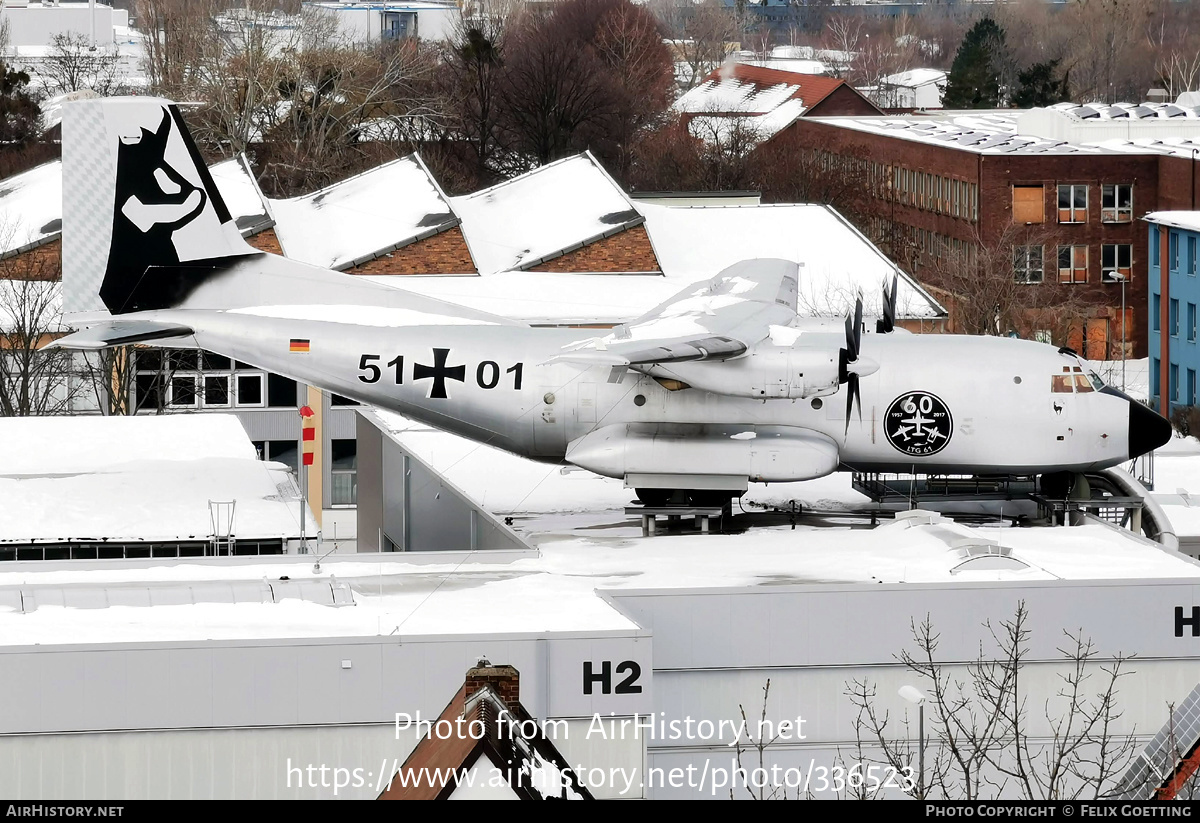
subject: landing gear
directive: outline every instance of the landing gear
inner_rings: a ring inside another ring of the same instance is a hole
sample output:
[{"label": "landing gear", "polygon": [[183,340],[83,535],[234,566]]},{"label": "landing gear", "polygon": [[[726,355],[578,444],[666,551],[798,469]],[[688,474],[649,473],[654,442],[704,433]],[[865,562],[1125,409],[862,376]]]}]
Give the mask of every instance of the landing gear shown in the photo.
[{"label": "landing gear", "polygon": [[740,497],[740,493],[724,490],[690,490],[686,492],[689,504],[698,507],[723,507],[730,502],[731,498],[736,496]]},{"label": "landing gear", "polygon": [[670,489],[644,489],[640,488],[635,490],[639,501],[644,505],[648,507],[661,507],[670,505],[676,502],[675,497],[678,491]]},{"label": "landing gear", "polygon": [[635,490],[639,501],[648,507],[682,506],[705,507],[724,507],[733,497],[740,497],[744,492],[724,490],[702,490],[656,489],[639,488]]}]

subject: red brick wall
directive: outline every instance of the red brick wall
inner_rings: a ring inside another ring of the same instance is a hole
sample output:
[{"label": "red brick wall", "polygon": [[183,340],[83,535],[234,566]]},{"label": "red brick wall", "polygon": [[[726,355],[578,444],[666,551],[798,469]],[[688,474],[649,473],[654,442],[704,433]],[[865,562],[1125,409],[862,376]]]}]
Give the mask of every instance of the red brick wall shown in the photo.
[{"label": "red brick wall", "polygon": [[[789,128],[797,144],[886,164],[898,164],[914,170],[966,180],[979,185],[979,226],[967,220],[899,203],[873,203],[873,210],[898,224],[966,242],[975,242],[977,231],[986,243],[1000,237],[1012,221],[1012,185],[1041,184],[1045,189],[1045,260],[1047,281],[1056,275],[1057,245],[1088,245],[1089,281],[1078,285],[1086,301],[1095,305],[1089,316],[1110,318],[1110,356],[1119,356],[1121,284],[1100,282],[1102,244],[1132,244],[1132,276],[1126,287],[1126,340],[1132,343],[1131,357],[1146,356],[1146,341],[1148,226],[1139,218],[1147,212],[1172,208],[1189,208],[1193,176],[1200,176],[1200,162],[1155,155],[988,155],[844,128],[803,117]],[[1133,220],[1128,223],[1101,223],[1101,188],[1104,183],[1133,184]],[[1085,224],[1058,224],[1057,219],[1057,185],[1063,183],[1088,185],[1088,218]],[[833,204],[852,218],[864,212],[864,192],[850,192]],[[916,265],[913,273],[922,278],[922,266]],[[871,237],[871,226],[859,225]]]},{"label": "red brick wall", "polygon": [[804,116],[877,115],[881,113],[879,109],[848,85],[843,84],[829,94],[806,112]]},{"label": "red brick wall", "polygon": [[0,261],[0,278],[18,280],[61,280],[61,240],[57,239],[20,254]]},{"label": "red brick wall", "polygon": [[261,251],[279,255],[283,254],[278,238],[273,228],[270,228],[246,238],[247,242],[253,247]]},{"label": "red brick wall", "polygon": [[644,226],[638,225],[532,267],[530,271],[547,272],[659,272],[660,268]]},{"label": "red brick wall", "polygon": [[461,274],[476,273],[476,268],[460,228],[456,227],[400,248],[348,270],[351,274]]},{"label": "red brick wall", "polygon": [[515,706],[519,701],[519,672],[512,665],[495,665],[497,666],[476,667],[466,671],[464,697],[468,699],[476,692],[485,685],[490,686],[506,705]]}]

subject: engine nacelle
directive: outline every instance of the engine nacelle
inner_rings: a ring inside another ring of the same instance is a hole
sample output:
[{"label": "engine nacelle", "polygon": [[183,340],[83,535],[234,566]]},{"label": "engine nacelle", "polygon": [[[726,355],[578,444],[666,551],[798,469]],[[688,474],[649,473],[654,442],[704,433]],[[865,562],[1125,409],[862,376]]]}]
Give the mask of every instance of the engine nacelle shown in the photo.
[{"label": "engine nacelle", "polygon": [[721,424],[630,423],[605,426],[575,440],[568,445],[566,459],[573,464],[608,477],[627,478],[632,475],[670,475],[689,489],[687,477],[709,477],[716,475],[743,481],[768,482],[790,482],[826,476],[839,468],[839,449],[830,437],[815,431],[796,427]]},{"label": "engine nacelle", "polygon": [[839,348],[800,346],[789,347],[759,344],[742,357],[723,361],[686,362],[655,366],[645,371],[652,376],[679,380],[695,388],[719,394],[758,399],[800,399],[834,394],[839,388]]}]

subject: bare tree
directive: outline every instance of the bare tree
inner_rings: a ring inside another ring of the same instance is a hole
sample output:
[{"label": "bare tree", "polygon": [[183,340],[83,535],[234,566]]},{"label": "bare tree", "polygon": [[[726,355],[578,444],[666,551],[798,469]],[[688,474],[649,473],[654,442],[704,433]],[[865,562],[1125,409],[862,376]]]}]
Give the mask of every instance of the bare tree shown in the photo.
[{"label": "bare tree", "polygon": [[0,416],[25,416],[69,413],[79,390],[72,353],[62,350],[43,350],[44,345],[66,332],[62,322],[57,256],[33,251],[25,255],[10,257],[0,262]]},{"label": "bare tree", "polygon": [[89,38],[81,33],[66,32],[52,35],[47,54],[40,64],[39,78],[45,95],[55,95],[90,89],[103,97],[119,93],[125,85],[125,76],[121,69],[122,57],[114,44],[93,46]]},{"label": "bare tree", "polygon": [[957,333],[1001,335],[1010,334],[1065,346],[1094,307],[1085,290],[1080,288],[1073,268],[1059,270],[1057,248],[1049,232],[1038,226],[1019,226],[1014,224],[1007,227],[995,238],[985,239],[975,230],[970,240],[947,246],[944,240],[935,238],[933,247],[924,249],[921,277],[944,301],[950,313],[951,328]]},{"label": "bare tree", "polygon": [[721,65],[728,55],[739,33],[736,17],[725,5],[716,0],[707,0],[702,4],[695,6],[683,23],[679,38],[674,45],[677,56],[682,65],[679,74],[680,91],[687,91],[703,82],[706,76]]},{"label": "bare tree", "polygon": [[[1030,695],[1024,683],[1029,651],[1028,612],[1022,600],[1011,619],[985,623],[986,638],[974,663],[954,669],[938,659],[940,636],[928,619],[911,625],[916,651],[905,650],[898,656],[905,669],[917,678],[928,698],[925,710],[931,735],[923,772],[910,792],[914,797],[965,800],[1009,796],[1032,800],[1098,799],[1106,796],[1136,752],[1134,737],[1117,731],[1121,715],[1117,685],[1125,672],[1126,657],[1102,659],[1092,642],[1079,632],[1063,631],[1058,689],[1054,694]],[[907,713],[900,720],[879,709],[876,685],[856,679],[847,685],[847,695],[856,708],[855,735],[867,751],[875,751],[883,764],[898,770],[913,770],[912,729]]]}]

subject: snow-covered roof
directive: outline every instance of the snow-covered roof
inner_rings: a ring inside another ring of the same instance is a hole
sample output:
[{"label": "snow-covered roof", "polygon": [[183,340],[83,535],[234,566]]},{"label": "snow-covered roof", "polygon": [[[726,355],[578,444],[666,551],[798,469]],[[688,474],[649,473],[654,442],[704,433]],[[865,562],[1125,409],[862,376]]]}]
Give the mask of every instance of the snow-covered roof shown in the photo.
[{"label": "snow-covered roof", "polygon": [[506,270],[530,268],[562,253],[639,224],[644,220],[622,190],[588,151],[544,166],[495,186],[468,195],[449,198],[453,211],[462,219],[462,230],[479,274],[487,275]]},{"label": "snow-covered roof", "polygon": [[1146,221],[1190,231],[1200,232],[1200,211],[1161,211],[1147,214],[1144,218]]},{"label": "snow-covered roof", "polygon": [[1138,104],[1118,103],[1110,105],[1098,104],[1079,104],[1067,102],[1052,105],[1048,108],[1075,120],[1094,120],[1133,119],[1137,120],[1156,119],[1198,119],[1200,112],[1196,107],[1184,106],[1169,103],[1147,102]]},{"label": "snow-covered roof", "polygon": [[243,236],[249,236],[271,227],[275,222],[267,201],[261,191],[245,157],[241,155],[210,166],[210,172],[225,203]]},{"label": "snow-covered roof", "polygon": [[[820,205],[712,206],[685,208],[638,203],[664,274],[681,285],[710,277],[732,264],[750,258],[778,258],[800,262],[800,313],[804,315],[842,314],[861,290],[867,311],[877,311],[881,286],[897,272],[895,265],[831,207]],[[939,304],[902,272],[899,299],[900,317],[911,318],[940,316],[943,312]]]},{"label": "snow-covered roof", "polygon": [[[84,540],[135,541],[207,540],[212,531],[209,502],[236,500],[235,533],[239,539],[295,537],[299,532],[299,501],[289,473],[281,466],[260,461],[239,420],[231,414],[175,414],[154,416],[105,416],[0,418],[0,440],[6,447],[0,466],[0,543],[54,542]],[[308,532],[315,535],[317,527],[310,516]]]},{"label": "snow-covered roof", "polygon": [[[62,160],[55,160],[0,181],[0,257],[11,255],[56,239],[60,236],[62,225]],[[244,159],[239,157],[210,166],[217,187],[243,234],[269,226],[270,211]]]},{"label": "snow-covered roof", "polygon": [[901,87],[912,88],[930,84],[945,84],[947,77],[947,72],[935,69],[918,68],[886,76],[881,80],[884,84]]},{"label": "snow-covered roof", "polygon": [[345,269],[458,225],[459,219],[439,186],[418,156],[414,154],[379,166],[308,195],[270,202],[276,221],[276,234],[287,257],[323,267]]},{"label": "snow-covered roof", "polygon": [[62,226],[62,178],[60,161],[53,161],[0,181],[0,256],[7,256],[42,244],[60,237]]},{"label": "snow-covered roof", "polygon": [[764,141],[781,131],[803,114],[806,108],[802,100],[793,97],[768,113],[731,116],[727,115],[695,115],[688,120],[687,127],[691,136],[709,143],[730,145],[741,138]]},{"label": "snow-covered roof", "polygon": [[771,111],[793,98],[800,99],[800,84],[796,82],[757,83],[745,78],[728,67],[723,67],[699,85],[680,97],[673,105],[674,110],[681,113],[712,114],[763,114]]},{"label": "snow-covered roof", "polygon": [[1057,155],[1156,154],[1191,157],[1193,149],[1200,148],[1200,109],[1187,109],[1189,113],[1173,114],[1169,111],[1186,112],[1183,108],[1168,104],[1147,103],[1142,105],[1084,106],[1065,104],[1043,109],[1021,110],[944,111],[934,114],[894,115],[863,117],[825,117],[821,122],[849,129],[982,154],[1053,154]]}]

